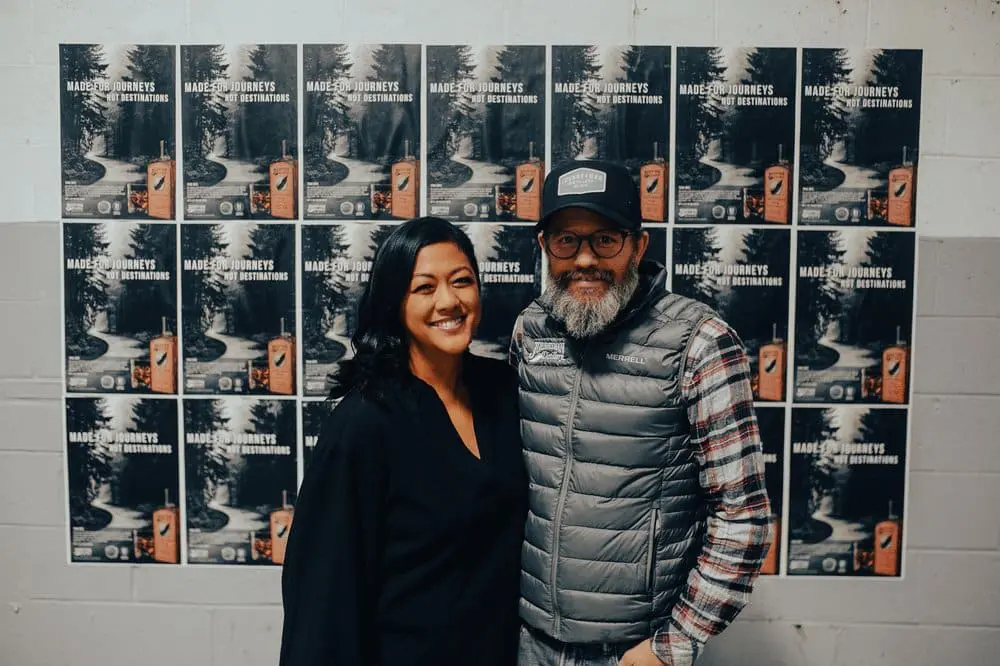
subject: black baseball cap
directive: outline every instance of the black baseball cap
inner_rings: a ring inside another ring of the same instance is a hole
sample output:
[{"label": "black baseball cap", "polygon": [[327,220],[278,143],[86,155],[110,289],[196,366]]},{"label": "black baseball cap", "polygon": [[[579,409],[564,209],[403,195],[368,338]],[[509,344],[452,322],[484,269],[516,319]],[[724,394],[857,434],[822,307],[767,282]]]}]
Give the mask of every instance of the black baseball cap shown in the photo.
[{"label": "black baseball cap", "polygon": [[544,180],[542,195],[541,218],[535,228],[544,229],[553,213],[567,208],[578,207],[590,210],[629,230],[640,230],[642,222],[638,189],[627,168],[616,163],[599,160],[576,160],[563,163],[551,170]]}]

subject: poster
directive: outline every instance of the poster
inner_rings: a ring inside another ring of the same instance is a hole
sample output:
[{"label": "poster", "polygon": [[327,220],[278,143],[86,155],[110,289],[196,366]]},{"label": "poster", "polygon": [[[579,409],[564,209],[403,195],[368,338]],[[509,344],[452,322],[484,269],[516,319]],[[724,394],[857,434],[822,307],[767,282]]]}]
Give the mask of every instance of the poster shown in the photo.
[{"label": "poster", "polygon": [[176,229],[173,225],[117,220],[108,222],[75,222],[63,224],[65,365],[66,391],[72,393],[176,393],[178,364],[176,282]]},{"label": "poster", "polygon": [[283,564],[287,538],[294,516],[294,504],[298,485],[297,472],[296,402],[285,399],[228,396],[221,398],[193,398],[184,400],[184,429],[188,563],[193,564],[277,565]]},{"label": "poster", "polygon": [[900,576],[902,561],[902,534],[905,481],[907,413],[905,409],[856,406],[839,406],[831,408],[794,408],[792,418],[788,574],[793,575],[853,576]]},{"label": "poster", "polygon": [[[649,233],[649,239],[646,250],[643,256],[643,260],[652,260],[660,264],[665,266],[668,260],[667,243],[667,229],[666,225],[655,225],[651,224],[643,226],[643,230]],[[667,278],[669,281],[671,271],[667,270]]]},{"label": "poster", "polygon": [[679,47],[677,52],[676,159],[676,223],[757,224],[790,224],[792,199],[796,84],[796,48],[759,48]]},{"label": "poster", "polygon": [[801,230],[798,235],[796,314],[795,402],[819,403],[852,402],[909,403],[911,385],[910,357],[914,302],[915,235],[904,231],[845,228],[837,230]]},{"label": "poster", "polygon": [[771,518],[774,529],[774,540],[767,554],[760,575],[778,575],[781,558],[782,530],[781,519],[784,501],[783,492],[784,466],[785,412],[784,408],[778,407],[759,406],[755,409],[763,451],[765,486],[771,506]]},{"label": "poster", "polygon": [[302,272],[303,380],[305,396],[327,396],[333,386],[333,377],[339,362],[353,357],[351,339],[356,329],[356,307],[369,276],[375,251],[397,225],[353,222],[306,225],[302,226]]},{"label": "poster", "polygon": [[176,399],[116,395],[100,397],[67,397],[65,403],[66,435],[66,458],[70,527],[70,558],[72,562],[133,563],[157,563],[176,564],[180,562],[178,419]]},{"label": "poster", "polygon": [[790,230],[779,228],[752,228],[720,225],[708,227],[679,227],[674,230],[672,259],[673,291],[705,303],[717,311],[742,339],[750,361],[754,400],[766,402],[780,402],[786,399],[787,349],[790,293]]},{"label": "poster", "polygon": [[420,205],[421,48],[419,44],[308,44],[303,46],[304,96],[303,104],[305,219],[407,219],[418,216]]},{"label": "poster", "polygon": [[507,45],[503,46],[427,45],[428,214],[452,220],[477,221],[536,221],[540,218],[541,188],[545,173],[546,77],[546,50],[544,46]]},{"label": "poster", "polygon": [[302,441],[303,469],[308,469],[326,421],[332,411],[339,402],[339,399],[308,399],[303,401],[301,405],[303,429]]},{"label": "poster", "polygon": [[210,45],[181,45],[184,219],[298,219],[299,201],[298,150],[298,57],[296,45],[255,44],[214,44]]},{"label": "poster", "polygon": [[185,394],[246,394],[257,393],[296,395],[296,348],[295,227],[291,224],[234,221],[221,224],[184,224],[181,228],[183,381]]},{"label": "poster", "polygon": [[847,225],[915,227],[916,198],[923,54],[921,50],[806,48],[803,52],[802,90],[800,206],[800,224]]},{"label": "poster", "polygon": [[533,224],[467,224],[461,226],[472,240],[480,275],[481,318],[470,347],[471,352],[478,355],[507,361],[511,336],[516,318],[541,292],[541,254]]},{"label": "poster", "polygon": [[62,217],[67,218],[121,218],[175,220],[176,144],[176,103],[175,68],[177,47],[172,45],[60,44],[60,74]]},{"label": "poster", "polygon": [[552,47],[551,104],[551,160],[553,169],[566,162],[583,159],[611,160],[627,167],[640,190],[642,218],[648,222],[666,222],[667,216],[669,177],[669,159],[671,48],[667,46],[556,45]]}]

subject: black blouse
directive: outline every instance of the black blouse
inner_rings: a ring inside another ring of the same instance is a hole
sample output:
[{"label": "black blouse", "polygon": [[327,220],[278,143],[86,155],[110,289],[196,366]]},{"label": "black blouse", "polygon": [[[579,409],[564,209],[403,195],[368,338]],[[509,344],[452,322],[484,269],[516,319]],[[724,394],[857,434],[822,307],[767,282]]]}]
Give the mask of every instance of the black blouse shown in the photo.
[{"label": "black blouse", "polygon": [[509,666],[516,663],[520,558],[527,507],[527,481],[523,463],[513,370],[500,361],[467,355],[463,377],[469,390],[480,459],[465,447],[435,391],[420,379],[408,378],[382,403],[349,393],[333,410],[323,428],[299,492],[282,575],[284,615],[280,666],[468,665]]}]

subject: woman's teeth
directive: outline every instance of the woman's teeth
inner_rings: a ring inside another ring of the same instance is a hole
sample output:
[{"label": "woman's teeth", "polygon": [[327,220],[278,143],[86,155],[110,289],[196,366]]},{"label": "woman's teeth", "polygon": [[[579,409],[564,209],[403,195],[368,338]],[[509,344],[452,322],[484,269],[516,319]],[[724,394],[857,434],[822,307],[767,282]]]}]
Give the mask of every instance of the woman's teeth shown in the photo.
[{"label": "woman's teeth", "polygon": [[457,318],[451,319],[435,322],[432,326],[442,329],[447,330],[451,330],[459,327],[464,321],[466,317],[461,317]]}]

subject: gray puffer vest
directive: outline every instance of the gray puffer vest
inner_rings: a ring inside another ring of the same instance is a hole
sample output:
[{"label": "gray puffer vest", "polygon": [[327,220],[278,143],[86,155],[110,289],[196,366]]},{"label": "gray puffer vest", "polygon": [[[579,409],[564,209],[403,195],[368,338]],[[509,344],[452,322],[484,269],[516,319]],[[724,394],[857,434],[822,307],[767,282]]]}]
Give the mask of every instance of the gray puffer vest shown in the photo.
[{"label": "gray puffer vest", "polygon": [[643,640],[667,621],[702,544],[705,518],[701,500],[698,463],[689,444],[689,426],[680,386],[684,371],[682,360],[699,322],[716,314],[704,304],[666,291],[662,265],[643,261],[639,291],[615,324],[599,338],[583,342],[568,338],[563,327],[548,314],[544,299],[536,300],[518,317],[510,354],[518,369],[522,436],[530,483],[530,509],[522,555],[521,616],[526,623],[565,643],[586,643]]}]

